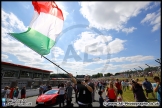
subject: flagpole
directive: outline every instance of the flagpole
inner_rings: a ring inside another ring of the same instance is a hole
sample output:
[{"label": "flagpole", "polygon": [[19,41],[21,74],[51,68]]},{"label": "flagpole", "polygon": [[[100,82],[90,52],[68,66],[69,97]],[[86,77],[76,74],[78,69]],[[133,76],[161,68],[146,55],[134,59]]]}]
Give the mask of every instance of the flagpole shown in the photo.
[{"label": "flagpole", "polygon": [[69,74],[69,73],[58,65],[53,62],[44,56],[41,56],[44,58],[49,61],[53,64],[55,65],[68,74]]},{"label": "flagpole", "polygon": [[[49,61],[53,64],[55,65],[68,74],[70,73],[68,72],[62,68],[58,65],[47,58],[45,56],[41,55],[41,57],[42,57]],[[77,81],[78,79],[77,78],[73,76],[73,79],[74,77]]]},{"label": "flagpole", "polygon": [[[55,65],[62,70],[68,74],[70,73],[68,72],[62,68],[58,65],[47,58],[45,56],[41,55],[41,59],[42,57],[49,61],[53,64]],[[78,82],[78,79],[77,78],[73,76],[73,78],[75,78]],[[34,51],[33,48],[32,50]],[[37,53],[36,50],[35,52]],[[31,48],[30,47],[30,49],[31,49]],[[38,54],[39,54],[39,53],[38,52]]]}]

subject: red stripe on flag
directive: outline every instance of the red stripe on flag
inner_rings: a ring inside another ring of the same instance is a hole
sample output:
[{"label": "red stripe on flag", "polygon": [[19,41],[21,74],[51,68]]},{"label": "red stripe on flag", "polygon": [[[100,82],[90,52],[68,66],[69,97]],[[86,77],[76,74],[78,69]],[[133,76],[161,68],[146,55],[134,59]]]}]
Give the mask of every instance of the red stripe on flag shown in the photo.
[{"label": "red stripe on flag", "polygon": [[[62,11],[57,5],[54,1],[47,1],[49,2],[45,1],[32,1],[32,5],[34,6],[34,10],[38,12],[40,15],[40,12],[47,13],[57,17],[62,20],[64,20],[63,14]],[[53,11],[54,8],[58,9],[56,10],[58,11]]]}]

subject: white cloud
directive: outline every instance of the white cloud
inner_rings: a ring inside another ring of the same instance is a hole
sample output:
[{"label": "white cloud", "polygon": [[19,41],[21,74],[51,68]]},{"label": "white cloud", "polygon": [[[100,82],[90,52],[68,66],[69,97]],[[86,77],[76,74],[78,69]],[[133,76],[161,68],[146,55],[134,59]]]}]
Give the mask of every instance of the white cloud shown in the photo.
[{"label": "white cloud", "polygon": [[21,43],[15,40],[10,40],[7,38],[3,38],[2,36],[2,52],[8,53],[13,55],[16,56],[19,61],[26,62],[42,62],[45,60],[41,58],[41,56],[36,53],[27,47],[26,47]]},{"label": "white cloud", "polygon": [[153,26],[152,28],[152,32],[153,32],[159,29],[161,25],[161,8],[160,11],[159,9],[157,13],[155,12],[147,14],[143,20],[142,19],[141,24],[148,23]]},{"label": "white cloud", "polygon": [[12,32],[13,29],[17,30],[15,29],[19,29],[21,31],[26,31],[27,29],[27,27],[25,27],[22,21],[17,18],[17,16],[12,13],[13,12],[7,13],[2,9],[2,24],[4,27],[8,27]]},{"label": "white cloud", "polygon": [[148,60],[152,60],[156,59],[152,56],[147,56],[139,55],[135,55],[137,56],[124,57],[120,57],[112,58],[111,57],[110,62],[127,62],[125,61],[132,62],[138,62]]},{"label": "white cloud", "polygon": [[9,59],[8,60],[9,56],[5,54],[1,54],[1,60],[5,62],[11,62],[13,61]]},{"label": "white cloud", "polygon": [[[87,53],[93,55],[103,55],[117,53],[123,50],[124,48],[123,43],[126,41],[118,39],[112,40],[112,36],[106,36],[94,34],[90,32],[83,32],[79,35],[80,37],[80,38],[74,42],[74,46],[75,50],[79,51],[83,53]],[[109,42],[109,44],[105,44],[107,43]]]},{"label": "white cloud", "polygon": [[122,31],[128,33],[126,34],[131,33],[133,32],[133,31],[137,29],[138,28],[132,27],[128,28],[123,28]]},{"label": "white cloud", "polygon": [[39,62],[41,63],[35,62],[26,62],[25,65],[28,66],[35,67],[36,68],[40,68],[46,70],[53,71],[55,66],[51,63],[50,62],[48,63],[43,63]]},{"label": "white cloud", "polygon": [[80,2],[81,7],[80,11],[83,16],[89,21],[90,25],[91,26],[95,27],[99,29],[106,29],[108,30],[113,29],[118,31],[123,29],[125,24],[126,24],[131,17],[134,17],[138,15],[142,10],[143,9],[147,7],[150,3],[151,2]]},{"label": "white cloud", "polygon": [[8,55],[2,54],[1,55],[1,59],[8,59]]},{"label": "white cloud", "polygon": [[127,64],[114,65],[114,67],[118,68],[122,68],[121,69],[119,72],[129,71],[127,70],[131,71],[130,70],[134,71],[134,68],[141,70],[138,66],[142,67],[143,69],[147,67],[145,64],[138,62],[135,63]]},{"label": "white cloud", "polygon": [[119,52],[123,50],[124,50],[124,45],[123,45],[125,41],[126,43],[126,40],[122,40],[117,38],[116,39],[110,42],[109,44],[110,50],[110,54],[118,53]]},{"label": "white cloud", "polygon": [[51,50],[52,57],[59,57],[60,55],[64,55],[64,52],[61,48],[57,47],[53,47]]},{"label": "white cloud", "polygon": [[[123,57],[119,57],[104,59],[104,60],[100,58],[94,58],[94,61],[92,62],[87,62],[87,63],[80,61],[75,61],[65,62],[61,62],[63,61],[59,59],[59,61],[56,60],[55,62],[64,69],[71,73],[75,75],[77,70],[77,74],[81,75],[81,74],[85,75],[83,74],[91,74],[89,75],[95,74],[99,72],[107,73],[108,72],[117,73],[115,72],[120,72],[136,68],[138,69],[139,67],[137,66],[142,66],[140,67],[145,68],[147,67],[144,62],[151,60],[153,60],[155,59],[154,56],[146,56],[140,55],[136,55],[134,56]],[[86,68],[90,66],[91,68],[93,65],[93,68],[91,69]],[[114,65],[114,62],[119,63],[116,65]],[[60,70],[60,72],[61,72],[63,73],[64,72]],[[130,62],[131,63],[126,63],[126,62]],[[101,66],[98,68],[96,67]]]},{"label": "white cloud", "polygon": [[77,51],[77,55],[81,54],[79,53],[81,52]]}]

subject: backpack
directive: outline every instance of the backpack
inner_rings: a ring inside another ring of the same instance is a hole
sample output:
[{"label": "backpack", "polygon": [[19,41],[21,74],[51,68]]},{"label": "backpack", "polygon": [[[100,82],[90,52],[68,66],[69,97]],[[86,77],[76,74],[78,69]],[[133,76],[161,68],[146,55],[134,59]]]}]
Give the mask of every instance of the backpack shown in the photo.
[{"label": "backpack", "polygon": [[5,94],[6,94],[7,90],[5,90],[1,93],[1,97],[4,98]]}]

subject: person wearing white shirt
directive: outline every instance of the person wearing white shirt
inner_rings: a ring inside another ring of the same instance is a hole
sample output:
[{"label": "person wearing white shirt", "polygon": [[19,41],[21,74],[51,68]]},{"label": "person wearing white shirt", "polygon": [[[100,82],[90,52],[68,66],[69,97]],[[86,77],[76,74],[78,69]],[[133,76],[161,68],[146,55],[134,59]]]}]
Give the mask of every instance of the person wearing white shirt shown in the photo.
[{"label": "person wearing white shirt", "polygon": [[2,98],[6,98],[6,103],[7,103],[9,98],[10,92],[10,90],[8,86],[5,87],[5,88],[1,90],[1,96]]},{"label": "person wearing white shirt", "polygon": [[124,80],[121,82],[123,91],[126,91],[126,82]]},{"label": "person wearing white shirt", "polygon": [[61,102],[63,104],[63,108],[64,106],[65,95],[65,91],[64,84],[62,82],[59,88],[58,95],[59,93],[59,107],[61,107]]}]

